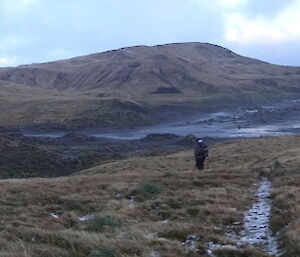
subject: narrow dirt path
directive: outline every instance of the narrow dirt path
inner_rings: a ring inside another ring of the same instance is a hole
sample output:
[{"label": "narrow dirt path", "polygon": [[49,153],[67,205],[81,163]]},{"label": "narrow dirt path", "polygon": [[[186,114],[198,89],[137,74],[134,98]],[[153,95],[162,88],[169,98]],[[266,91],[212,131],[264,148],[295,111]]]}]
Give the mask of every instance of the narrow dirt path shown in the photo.
[{"label": "narrow dirt path", "polygon": [[267,253],[274,256],[278,256],[280,255],[277,238],[274,236],[272,234],[270,226],[270,219],[272,203],[271,199],[269,197],[271,193],[272,188],[272,184],[267,178],[263,178],[260,183],[259,187],[256,193],[257,202],[253,204],[252,208],[248,210],[245,214],[244,221],[244,228],[240,235],[240,243],[245,244],[250,244],[262,249]]},{"label": "narrow dirt path", "polygon": [[255,194],[257,200],[248,211],[246,211],[242,224],[237,223],[237,224],[229,227],[232,228],[228,230],[225,236],[235,243],[227,245],[215,244],[210,243],[208,252],[209,256],[214,256],[213,251],[225,248],[238,249],[248,245],[258,248],[262,250],[268,254],[272,256],[277,257],[281,255],[278,244],[277,237],[272,235],[270,224],[270,218],[272,205],[272,201],[269,197],[272,189],[271,181],[263,177]]}]

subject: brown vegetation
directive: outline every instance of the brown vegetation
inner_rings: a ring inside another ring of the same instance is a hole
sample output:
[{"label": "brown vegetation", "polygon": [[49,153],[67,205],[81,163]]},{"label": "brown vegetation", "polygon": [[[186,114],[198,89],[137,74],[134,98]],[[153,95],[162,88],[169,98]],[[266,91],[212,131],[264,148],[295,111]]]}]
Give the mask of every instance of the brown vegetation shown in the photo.
[{"label": "brown vegetation", "polygon": [[[234,222],[241,221],[245,210],[249,208],[254,200],[252,185],[260,179],[258,175],[271,176],[274,182],[274,205],[272,218],[274,229],[278,231],[285,227],[283,235],[283,246],[286,251],[286,256],[299,256],[298,195],[298,160],[300,136],[290,137],[232,141],[216,145],[211,151],[206,170],[200,172],[194,168],[193,156],[191,152],[182,152],[160,157],[134,158],[102,165],[70,177],[48,179],[0,180],[0,211],[1,223],[0,240],[1,246],[0,255],[10,257],[45,257],[118,256],[122,257],[137,256],[154,256],[157,252],[164,256],[207,256],[206,252],[209,242],[222,243],[228,240],[223,236],[226,227]],[[226,249],[217,252],[218,256],[266,256],[257,249],[248,249],[236,251]],[[188,235],[198,235],[198,252],[186,253],[182,243]]]},{"label": "brown vegetation", "polygon": [[[205,96],[222,92],[234,94],[255,93],[262,92],[275,93],[284,89],[285,92],[297,90],[299,77],[299,68],[275,65],[238,55],[222,47],[210,44],[194,43],[167,44],[152,47],[144,46],[131,47],[64,60],[38,64],[25,65],[14,68],[0,68],[0,80],[13,82],[39,88],[86,92],[90,91],[100,93],[107,96],[116,96],[140,98],[147,96],[156,90],[165,89],[162,93],[171,95],[175,92],[187,96]],[[179,97],[175,95],[173,100]]]},{"label": "brown vegetation", "polygon": [[117,50],[48,63],[25,65],[14,68],[0,68],[0,125],[28,125],[44,123],[65,125],[69,127],[92,126],[133,126],[149,124],[149,120],[165,113],[164,118],[168,118],[170,110],[178,115],[178,111],[184,110],[184,115],[189,111],[193,113],[211,108],[256,103],[291,97],[299,97],[299,85],[300,69],[296,67],[279,66],[244,57],[236,54],[227,49],[214,45],[199,43],[185,43],[148,47],[144,46],[124,48]]},{"label": "brown vegetation", "polygon": [[40,89],[12,83],[4,82],[0,80],[0,126],[6,127],[17,126],[28,126],[45,127],[46,124],[48,129],[56,126],[70,129],[84,127],[106,127],[119,126],[130,127],[149,123],[149,117],[147,114],[148,110],[135,103],[102,97],[102,99],[94,95],[87,95],[79,93],[71,93],[53,90]]}]

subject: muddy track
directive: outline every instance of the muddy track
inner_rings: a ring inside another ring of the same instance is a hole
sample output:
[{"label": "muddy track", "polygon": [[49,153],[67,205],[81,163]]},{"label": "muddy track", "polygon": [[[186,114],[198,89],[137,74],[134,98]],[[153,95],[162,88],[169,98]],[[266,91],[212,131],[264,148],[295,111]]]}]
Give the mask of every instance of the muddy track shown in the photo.
[{"label": "muddy track", "polygon": [[244,221],[244,228],[241,233],[240,242],[246,244],[250,244],[262,249],[267,253],[274,256],[278,256],[280,255],[277,238],[272,233],[270,226],[270,219],[271,213],[272,201],[269,197],[271,193],[272,186],[271,182],[267,178],[263,178],[260,183],[259,187],[256,193],[257,202],[253,204],[252,208],[248,210],[245,214]]},{"label": "muddy track", "polygon": [[214,257],[214,251],[217,250],[227,248],[237,250],[248,246],[252,247],[257,248],[270,255],[276,257],[280,256],[281,254],[278,243],[278,238],[272,234],[270,223],[271,210],[272,206],[272,200],[269,198],[271,193],[272,187],[271,181],[266,178],[262,178],[258,187],[255,194],[257,200],[253,204],[251,208],[245,212],[243,222],[241,223],[236,223],[228,227],[225,235],[233,244],[216,244],[210,243],[208,247],[208,252],[209,256]]}]

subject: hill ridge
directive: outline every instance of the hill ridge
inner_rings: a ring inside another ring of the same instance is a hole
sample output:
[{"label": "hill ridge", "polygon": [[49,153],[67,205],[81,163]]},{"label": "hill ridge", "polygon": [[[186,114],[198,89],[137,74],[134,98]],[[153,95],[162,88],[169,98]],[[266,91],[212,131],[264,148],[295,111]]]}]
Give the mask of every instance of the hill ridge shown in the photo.
[{"label": "hill ridge", "polygon": [[[294,86],[299,88],[300,68],[274,65],[269,63],[239,55],[224,47],[206,43],[189,42],[191,43],[174,43],[152,46],[141,46],[126,47],[114,50],[56,61],[27,65],[22,65],[15,68],[0,68],[0,80],[8,81],[41,88],[75,91],[95,91],[110,95],[128,95],[128,90],[132,90],[139,96],[149,95],[161,88],[175,88],[184,94],[194,94],[203,95],[215,93],[215,91],[234,92],[236,88],[241,88],[241,90],[254,91],[259,89],[276,91],[276,85],[288,91],[295,91]],[[168,94],[168,89],[163,93]]]}]

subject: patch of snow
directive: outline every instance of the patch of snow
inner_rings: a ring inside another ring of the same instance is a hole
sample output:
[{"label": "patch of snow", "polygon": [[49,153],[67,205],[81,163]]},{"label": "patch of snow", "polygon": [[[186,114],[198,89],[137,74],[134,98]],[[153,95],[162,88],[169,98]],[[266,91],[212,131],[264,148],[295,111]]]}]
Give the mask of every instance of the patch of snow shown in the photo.
[{"label": "patch of snow", "polygon": [[126,236],[126,232],[122,232],[117,235],[117,239],[124,239]]},{"label": "patch of snow", "polygon": [[132,209],[135,208],[135,196],[132,196],[128,197],[128,207]]},{"label": "patch of snow", "polygon": [[149,257],[161,257],[161,255],[158,251],[152,250],[149,255]]},{"label": "patch of snow", "polygon": [[154,239],[156,240],[165,241],[168,239],[161,237],[159,237],[157,232],[153,232],[155,233],[149,233],[143,236],[145,237],[145,238],[149,240],[154,240]]},{"label": "patch of snow", "polygon": [[159,223],[161,223],[165,224],[171,222],[167,219],[163,220]]},{"label": "patch of snow", "polygon": [[80,221],[85,221],[90,220],[95,216],[93,215],[84,215],[86,216],[78,217],[79,222]]},{"label": "patch of snow", "polygon": [[199,239],[199,235],[195,234],[191,234],[193,235],[188,235],[186,239],[182,244],[184,245],[185,251],[186,253],[193,252],[197,252],[198,250],[198,242],[200,238]]},{"label": "patch of snow", "polygon": [[150,234],[146,234],[144,237],[147,239],[153,239],[157,237],[157,233],[149,233]]},{"label": "patch of snow", "polygon": [[55,219],[59,219],[59,218],[58,214],[54,213],[50,213],[50,216],[54,218]]}]

